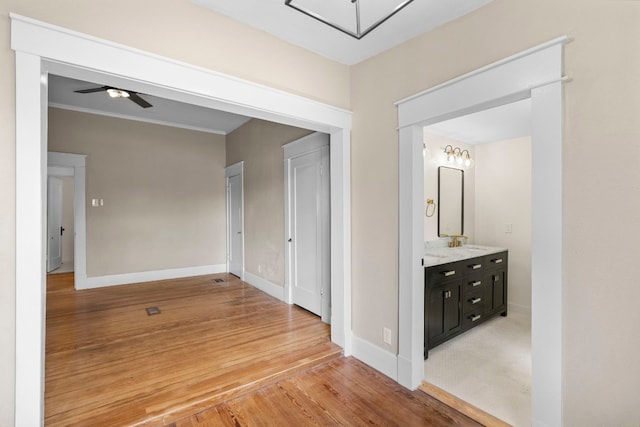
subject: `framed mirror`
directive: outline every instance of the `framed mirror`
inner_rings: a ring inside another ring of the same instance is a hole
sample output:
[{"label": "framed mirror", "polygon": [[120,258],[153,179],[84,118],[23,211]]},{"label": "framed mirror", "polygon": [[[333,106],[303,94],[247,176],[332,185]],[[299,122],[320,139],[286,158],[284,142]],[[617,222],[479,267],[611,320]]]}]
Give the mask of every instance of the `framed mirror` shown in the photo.
[{"label": "framed mirror", "polygon": [[464,234],[464,218],[463,214],[464,202],[464,170],[440,166],[438,170],[438,236],[443,237],[453,235],[460,235]]}]

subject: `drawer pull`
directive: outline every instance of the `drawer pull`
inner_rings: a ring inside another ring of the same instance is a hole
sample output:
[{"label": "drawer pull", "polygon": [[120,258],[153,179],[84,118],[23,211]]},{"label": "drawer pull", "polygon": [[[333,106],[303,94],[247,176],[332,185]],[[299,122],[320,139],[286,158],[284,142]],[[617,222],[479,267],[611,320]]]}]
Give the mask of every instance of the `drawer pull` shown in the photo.
[{"label": "drawer pull", "polygon": [[499,258],[497,259],[493,259],[492,262],[496,264],[499,264],[503,262],[503,259]]},{"label": "drawer pull", "polygon": [[446,277],[452,276],[456,274],[455,270],[449,270],[451,271],[447,271],[440,273],[442,274]]},{"label": "drawer pull", "polygon": [[481,285],[483,283],[480,281],[473,281],[475,282],[470,282],[470,284],[472,287],[476,287]]},{"label": "drawer pull", "polygon": [[482,264],[474,264],[470,266],[471,269],[476,270],[482,268]]},{"label": "drawer pull", "polygon": [[472,304],[476,304],[480,302],[481,302],[481,298],[479,297],[475,297],[477,298],[473,298],[468,301]]},{"label": "drawer pull", "polygon": [[474,314],[474,315],[469,316],[469,319],[473,322],[474,322],[480,319],[481,317],[482,316],[478,314]]}]

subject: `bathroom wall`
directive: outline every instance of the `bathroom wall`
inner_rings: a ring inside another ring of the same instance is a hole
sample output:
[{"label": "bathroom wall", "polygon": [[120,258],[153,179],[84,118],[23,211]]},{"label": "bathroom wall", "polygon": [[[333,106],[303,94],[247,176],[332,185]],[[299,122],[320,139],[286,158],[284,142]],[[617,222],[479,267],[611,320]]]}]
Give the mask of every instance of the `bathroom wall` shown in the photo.
[{"label": "bathroom wall", "polygon": [[[424,136],[424,141],[426,146],[424,162],[424,206],[426,215],[426,199],[433,199],[438,204],[438,167],[443,166],[451,166],[446,160],[444,153],[444,148],[448,145],[455,147],[459,147],[463,150],[468,149],[473,160],[475,157],[474,150],[474,146],[462,143],[458,141],[430,133],[425,127]],[[464,209],[463,213],[464,219],[463,229],[465,235],[469,236],[468,243],[477,242],[475,235],[475,168],[464,168]],[[433,240],[438,238],[438,205],[436,206],[434,215],[430,217],[424,216],[424,241]],[[433,207],[429,207],[429,213],[431,213]]]},{"label": "bathroom wall", "polygon": [[531,137],[526,137],[490,143],[475,145],[475,241],[479,244],[508,248],[509,252],[509,293],[508,298],[509,310],[517,310],[530,314],[531,310],[531,168]]}]

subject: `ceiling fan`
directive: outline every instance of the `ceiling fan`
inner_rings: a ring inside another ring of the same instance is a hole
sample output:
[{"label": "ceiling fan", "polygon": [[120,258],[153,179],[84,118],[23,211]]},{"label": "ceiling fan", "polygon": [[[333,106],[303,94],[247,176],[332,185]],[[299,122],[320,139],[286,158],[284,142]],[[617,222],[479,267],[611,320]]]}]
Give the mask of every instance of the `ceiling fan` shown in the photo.
[{"label": "ceiling fan", "polygon": [[83,94],[90,93],[105,91],[113,98],[127,98],[143,108],[147,108],[152,107],[152,104],[140,97],[138,93],[117,88],[110,86],[100,86],[102,87],[74,91],[75,93],[79,93]]}]

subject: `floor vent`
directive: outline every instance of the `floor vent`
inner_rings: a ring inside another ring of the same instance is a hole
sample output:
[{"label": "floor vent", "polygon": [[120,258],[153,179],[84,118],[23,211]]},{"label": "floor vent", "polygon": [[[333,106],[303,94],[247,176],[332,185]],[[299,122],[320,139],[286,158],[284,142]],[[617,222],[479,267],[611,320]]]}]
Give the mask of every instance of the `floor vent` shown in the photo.
[{"label": "floor vent", "polygon": [[148,307],[144,310],[146,310],[148,316],[156,315],[161,313],[160,309],[157,307]]},{"label": "floor vent", "polygon": [[221,279],[217,278],[219,279],[214,279],[214,282],[219,283],[225,282],[223,281],[225,280]]}]

